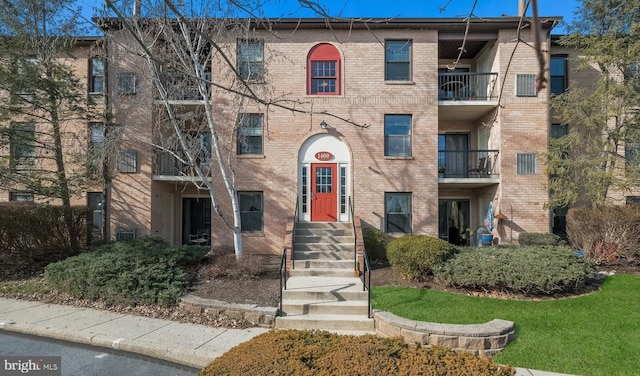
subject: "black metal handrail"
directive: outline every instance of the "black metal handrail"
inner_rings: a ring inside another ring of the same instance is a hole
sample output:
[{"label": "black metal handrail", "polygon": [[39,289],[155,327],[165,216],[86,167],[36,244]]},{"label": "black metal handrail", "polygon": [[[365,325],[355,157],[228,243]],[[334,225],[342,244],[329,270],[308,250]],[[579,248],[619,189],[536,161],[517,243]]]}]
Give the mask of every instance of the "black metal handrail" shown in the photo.
[{"label": "black metal handrail", "polygon": [[354,236],[354,270],[359,270],[358,265],[357,244],[357,236],[355,224],[354,208],[353,207],[351,197],[349,197],[348,200],[349,207],[351,218],[352,228]]},{"label": "black metal handrail", "polygon": [[367,254],[366,249],[363,249],[364,270],[363,275],[363,291],[367,290],[368,296],[368,318],[371,318],[371,272],[370,263]]},{"label": "black metal handrail", "polygon": [[286,244],[284,245],[280,265],[280,310],[282,310],[283,302],[283,291],[287,288],[286,286],[288,277],[287,264],[287,253],[288,247],[291,251],[290,254],[291,268],[294,269],[294,262],[293,241],[295,234],[295,230],[296,224],[298,220],[298,214],[299,202],[296,198],[295,211],[293,221],[292,232],[291,237],[292,235],[291,248]]},{"label": "black metal handrail", "polygon": [[499,150],[438,150],[438,173],[440,178],[487,178],[491,177],[495,178],[499,175],[498,160]]},{"label": "black metal handrail", "polygon": [[294,260],[293,243],[295,242],[295,238],[296,228],[299,218],[299,212],[298,214],[299,206],[299,200],[300,199],[296,198],[295,210],[294,214],[292,232],[292,246],[290,258],[291,262],[291,269],[295,268],[294,264]]},{"label": "black metal handrail", "polygon": [[280,266],[280,294],[279,298],[280,302],[279,308],[281,312],[282,311],[283,303],[283,291],[286,290],[287,274],[286,261],[287,263],[287,247],[286,244],[283,248],[283,251]]},{"label": "black metal handrail", "polygon": [[[368,318],[371,318],[371,270],[369,261],[366,252],[366,250],[363,246],[363,272],[362,276],[363,290],[368,292],[368,300],[367,298],[368,306]],[[356,230],[356,225],[354,212],[354,208],[350,196],[349,199],[349,207],[351,218],[352,226],[354,237],[354,270],[359,271],[358,256],[358,250],[357,246],[358,240],[358,233]]]},{"label": "black metal handrail", "polygon": [[497,100],[496,86],[498,73],[486,72],[444,72],[438,74],[438,98],[440,101],[451,100],[478,100],[482,101]]}]

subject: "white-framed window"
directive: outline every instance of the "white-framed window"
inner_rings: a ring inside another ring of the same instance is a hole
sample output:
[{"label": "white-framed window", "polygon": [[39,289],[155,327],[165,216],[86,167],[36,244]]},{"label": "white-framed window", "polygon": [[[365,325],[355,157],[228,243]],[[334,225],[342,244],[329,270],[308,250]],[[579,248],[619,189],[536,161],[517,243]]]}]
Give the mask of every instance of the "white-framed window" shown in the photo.
[{"label": "white-framed window", "polygon": [[568,84],[567,73],[567,55],[552,55],[550,61],[550,90],[551,94],[561,94],[565,92],[567,88]]},{"label": "white-framed window", "polygon": [[35,134],[35,125],[31,123],[13,123],[11,125],[10,142],[11,166],[13,170],[22,170],[27,169],[35,164],[36,153]]},{"label": "white-framed window", "polygon": [[128,149],[126,150],[120,150],[118,154],[117,161],[117,168],[118,172],[125,173],[134,173],[138,171],[137,166],[137,150]]},{"label": "white-framed window", "polygon": [[625,149],[625,169],[628,174],[637,174],[640,170],[640,131],[634,127],[628,130],[624,141]]},{"label": "white-framed window", "polygon": [[385,232],[390,233],[411,233],[412,225],[412,215],[411,192],[385,192]]},{"label": "white-framed window", "polygon": [[336,47],[328,43],[322,43],[313,47],[310,52],[307,59],[308,80],[307,85],[307,94],[314,95],[339,95],[341,92],[341,57],[339,52]]},{"label": "white-framed window", "polygon": [[263,154],[263,119],[262,114],[247,114],[241,114],[238,122],[237,145],[237,154]]},{"label": "white-framed window", "polygon": [[106,74],[106,60],[101,57],[95,56],[90,59],[89,70],[90,74],[89,79],[89,93],[96,94],[104,94],[106,87],[105,88]]},{"label": "white-framed window", "polygon": [[516,156],[516,173],[519,175],[537,175],[537,153],[518,153]]},{"label": "white-framed window", "polygon": [[302,194],[301,201],[302,213],[308,213],[309,199],[309,181],[308,172],[309,170],[307,166],[303,166],[301,173],[301,180],[302,178],[301,185]]},{"label": "white-framed window", "polygon": [[250,39],[239,39],[237,42],[237,68],[242,79],[250,81],[260,81],[264,79],[264,44],[262,40]]},{"label": "white-framed window", "polygon": [[384,69],[384,77],[385,81],[407,81],[411,80],[411,39],[401,39],[397,40],[386,40],[384,43],[385,54],[384,55],[385,64]]},{"label": "white-framed window", "polygon": [[385,115],[384,120],[384,129],[385,145],[384,156],[411,156],[411,123],[412,115],[396,114]]},{"label": "white-framed window", "polygon": [[347,214],[347,170],[346,166],[339,166],[339,177],[340,185],[339,189],[340,189],[339,195],[340,205],[340,214]]},{"label": "white-framed window", "polygon": [[36,90],[35,87],[40,77],[39,68],[38,66],[39,62],[35,57],[31,58],[19,59],[16,63],[16,73],[20,79],[13,90],[15,95],[14,100],[16,97],[25,102],[33,102]]},{"label": "white-framed window", "polygon": [[241,232],[258,232],[263,231],[263,192],[238,192],[238,198],[240,210],[241,222]]},{"label": "white-framed window", "polygon": [[105,139],[105,125],[101,122],[91,122],[88,126],[88,160],[87,166],[89,174],[93,176],[97,176],[103,172],[103,167]]},{"label": "white-framed window", "polygon": [[553,123],[550,128],[550,138],[556,139],[568,135],[568,126],[567,124],[563,124]]},{"label": "white-framed window", "polygon": [[516,96],[525,97],[533,97],[537,96],[536,91],[535,85],[536,79],[536,74],[516,74]]},{"label": "white-framed window", "polygon": [[131,72],[121,72],[117,74],[117,94],[137,94],[137,77],[135,73]]},{"label": "white-framed window", "polygon": [[385,81],[407,81],[411,80],[411,54],[412,40],[408,39],[404,39],[400,40],[385,40]]}]

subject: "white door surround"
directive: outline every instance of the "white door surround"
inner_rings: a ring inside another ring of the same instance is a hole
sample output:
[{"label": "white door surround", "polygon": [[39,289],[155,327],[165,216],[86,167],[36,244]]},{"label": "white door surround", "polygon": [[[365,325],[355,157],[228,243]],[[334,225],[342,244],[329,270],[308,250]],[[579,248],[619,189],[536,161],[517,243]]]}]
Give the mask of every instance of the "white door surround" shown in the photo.
[{"label": "white door surround", "polygon": [[331,134],[317,134],[307,139],[300,148],[298,156],[298,212],[299,220],[305,222],[311,221],[312,202],[314,195],[316,182],[311,181],[312,175],[312,164],[336,164],[336,173],[335,185],[332,189],[337,193],[336,208],[338,222],[348,222],[350,218],[348,202],[351,189],[350,179],[351,173],[351,154],[347,145],[341,140]]}]

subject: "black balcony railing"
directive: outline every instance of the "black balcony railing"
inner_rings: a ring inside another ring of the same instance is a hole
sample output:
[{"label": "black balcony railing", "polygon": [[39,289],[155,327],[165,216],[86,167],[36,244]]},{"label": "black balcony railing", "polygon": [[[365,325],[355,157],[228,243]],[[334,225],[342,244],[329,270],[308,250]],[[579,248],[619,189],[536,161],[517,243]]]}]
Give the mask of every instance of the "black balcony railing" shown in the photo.
[{"label": "black balcony railing", "polygon": [[439,178],[493,178],[497,177],[499,173],[497,164],[498,150],[440,150],[438,153],[438,174]]},{"label": "black balcony railing", "polygon": [[452,72],[448,73],[438,73],[438,97],[440,101],[449,100],[477,100],[482,101],[497,100],[496,86],[498,73],[481,73],[459,72]]},{"label": "black balcony railing", "polygon": [[[198,86],[201,80],[197,78],[190,76],[180,72],[169,71],[163,73],[161,77],[163,84],[167,91],[168,100],[177,101],[198,101],[205,100],[201,94]],[[206,72],[203,80],[210,81],[211,79],[211,72]],[[209,97],[210,92],[208,84],[207,97]]]},{"label": "black balcony railing", "polygon": [[[195,169],[177,159],[174,154],[164,151],[160,151],[156,153],[156,160],[154,172],[155,175],[185,177],[196,177],[197,175]],[[201,170],[204,174],[208,174],[210,169],[211,159],[203,156],[202,158],[199,157],[197,161]]]}]

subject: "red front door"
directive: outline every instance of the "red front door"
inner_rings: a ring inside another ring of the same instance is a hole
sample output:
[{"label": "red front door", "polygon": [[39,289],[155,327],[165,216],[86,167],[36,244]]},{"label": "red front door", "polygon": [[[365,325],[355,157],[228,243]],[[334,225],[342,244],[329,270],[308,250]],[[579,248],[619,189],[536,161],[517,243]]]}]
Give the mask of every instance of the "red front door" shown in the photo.
[{"label": "red front door", "polygon": [[333,222],[337,221],[337,213],[336,164],[311,164],[312,173],[311,180],[311,221],[322,221]]}]

